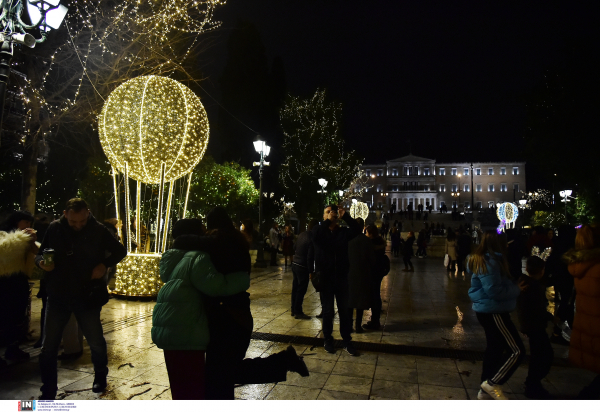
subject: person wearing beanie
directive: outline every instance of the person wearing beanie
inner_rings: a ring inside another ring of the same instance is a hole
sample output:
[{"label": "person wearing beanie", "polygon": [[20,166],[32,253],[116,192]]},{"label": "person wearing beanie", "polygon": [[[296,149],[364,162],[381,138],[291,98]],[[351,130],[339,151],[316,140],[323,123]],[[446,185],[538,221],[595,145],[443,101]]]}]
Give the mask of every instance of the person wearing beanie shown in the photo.
[{"label": "person wearing beanie", "polygon": [[203,235],[186,233],[179,236],[174,240],[173,247],[181,251],[202,252],[207,253],[217,272],[221,273],[229,283],[229,276],[243,276],[249,286],[233,294],[216,296],[201,291],[201,298],[208,323],[210,339],[206,348],[206,399],[215,400],[234,400],[234,384],[252,384],[281,382],[286,380],[288,371],[292,371],[304,376],[309,376],[308,367],[290,344],[287,349],[265,358],[244,359],[249,345],[253,328],[253,320],[250,308],[250,294],[245,290],[249,287],[251,264],[248,242],[240,231],[234,227],[233,222],[223,207],[215,207],[206,216],[207,233]]}]

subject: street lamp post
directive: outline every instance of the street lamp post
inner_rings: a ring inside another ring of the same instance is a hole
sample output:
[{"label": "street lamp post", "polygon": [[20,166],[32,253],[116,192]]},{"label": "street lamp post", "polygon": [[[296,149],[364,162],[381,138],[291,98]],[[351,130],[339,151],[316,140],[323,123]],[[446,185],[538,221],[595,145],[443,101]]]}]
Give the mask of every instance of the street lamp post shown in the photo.
[{"label": "street lamp post", "polygon": [[266,268],[267,264],[264,258],[264,240],[262,218],[262,196],[263,170],[263,166],[269,166],[269,162],[265,162],[265,158],[270,154],[270,148],[263,140],[257,140],[254,143],[255,151],[260,154],[260,162],[253,162],[253,166],[259,166],[259,227],[260,241],[258,246],[257,257],[254,267],[261,268]]},{"label": "street lamp post", "polygon": [[[69,8],[60,4],[60,0],[0,0],[0,24],[3,28],[0,36],[0,136],[2,129],[2,123],[5,99],[10,72],[10,65],[13,55],[14,44],[22,45],[32,48],[37,44],[45,41],[50,30],[59,28]],[[31,25],[24,23],[21,17],[25,4]],[[25,30],[39,29],[41,37],[37,39]]]},{"label": "street lamp post", "polygon": [[325,191],[325,187],[327,186],[328,182],[326,179],[322,178],[318,179],[318,182],[321,187],[322,198],[323,208],[324,210],[325,206],[325,199],[324,195]]},{"label": "street lamp post", "polygon": [[567,203],[570,202],[572,191],[573,190],[564,190],[559,192],[560,195],[563,199],[560,201],[565,203],[565,221],[568,222],[567,217]]}]

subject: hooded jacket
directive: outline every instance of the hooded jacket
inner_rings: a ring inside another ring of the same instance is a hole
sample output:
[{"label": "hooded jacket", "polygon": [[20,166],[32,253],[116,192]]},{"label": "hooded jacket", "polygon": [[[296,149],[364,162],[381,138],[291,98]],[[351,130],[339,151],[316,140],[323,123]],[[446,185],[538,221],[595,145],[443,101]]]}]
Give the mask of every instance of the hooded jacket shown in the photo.
[{"label": "hooded jacket", "polygon": [[600,374],[600,248],[576,251],[572,250],[563,255],[564,261],[568,263],[568,268],[573,277],[576,291],[576,312],[570,342],[569,359],[576,365]]},{"label": "hooded jacket", "polygon": [[74,297],[82,295],[85,287],[90,282],[93,269],[101,263],[108,267],[114,266],[122,260],[127,254],[125,247],[117,240],[113,236],[106,227],[98,222],[90,213],[87,223],[80,231],[74,231],[69,225],[67,219],[63,216],[58,220],[51,223],[46,232],[35,261],[38,266],[43,259],[43,251],[48,248],[54,249],[55,269],[45,273],[48,297]]},{"label": "hooded jacket", "polygon": [[[475,312],[484,313],[507,313],[511,312],[515,309],[517,298],[520,293],[519,287],[511,280],[507,276],[503,276],[501,270],[501,264],[502,255],[499,253],[490,254],[486,253],[485,258],[487,273],[477,274],[472,273],[467,263],[466,270],[471,276],[471,286],[468,292],[470,298],[473,303],[472,307]],[[468,255],[467,262],[471,258]]]},{"label": "hooded jacket", "polygon": [[206,252],[171,249],[163,254],[160,263],[160,276],[165,285],[160,289],[153,313],[153,323],[151,334],[153,342],[160,348],[164,350],[205,350],[209,341],[209,331],[207,318],[200,291],[209,296],[230,296],[247,290],[250,285],[250,280],[247,272],[239,272],[231,273],[225,276],[217,271],[211,261],[210,257]]}]

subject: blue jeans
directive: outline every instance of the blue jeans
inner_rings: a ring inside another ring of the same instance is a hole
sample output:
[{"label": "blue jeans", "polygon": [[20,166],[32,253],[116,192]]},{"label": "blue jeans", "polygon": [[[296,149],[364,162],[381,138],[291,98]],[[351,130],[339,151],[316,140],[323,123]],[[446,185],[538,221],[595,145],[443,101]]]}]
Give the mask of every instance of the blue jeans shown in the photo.
[{"label": "blue jeans", "polygon": [[62,337],[63,331],[73,312],[90,347],[95,374],[102,377],[106,376],[108,372],[107,346],[104,338],[100,315],[101,307],[91,308],[86,307],[83,299],[48,297],[45,318],[45,333],[42,350],[39,360],[43,385],[40,390],[45,393],[57,393],[57,356]]},{"label": "blue jeans", "polygon": [[348,303],[349,295],[348,286],[348,277],[341,279],[337,278],[330,283],[324,284],[320,293],[320,297],[322,306],[323,320],[323,333],[325,340],[332,340],[334,310],[334,298],[337,304],[338,313],[340,321],[340,333],[345,343],[351,341],[352,323],[352,317]]}]

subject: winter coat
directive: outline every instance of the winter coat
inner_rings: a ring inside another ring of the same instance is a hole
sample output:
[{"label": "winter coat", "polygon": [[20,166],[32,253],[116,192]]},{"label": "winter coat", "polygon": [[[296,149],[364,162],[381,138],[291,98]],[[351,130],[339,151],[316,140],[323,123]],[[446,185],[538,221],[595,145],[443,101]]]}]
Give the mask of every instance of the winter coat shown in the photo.
[{"label": "winter coat", "polygon": [[570,342],[569,359],[576,365],[600,374],[600,248],[578,251],[572,250],[564,254],[564,259],[569,265],[569,272],[573,275],[576,292],[576,312]]},{"label": "winter coat", "polygon": [[165,285],[160,289],[153,313],[153,323],[151,334],[153,342],[160,348],[164,350],[205,350],[209,341],[209,334],[208,323],[200,292],[210,296],[227,296],[236,294],[247,290],[250,286],[248,272],[239,272],[223,275],[216,270],[207,253],[199,251],[188,251],[176,249],[171,249],[163,254],[160,263],[160,276]]},{"label": "winter coat", "polygon": [[465,257],[471,253],[471,248],[472,240],[470,236],[466,234],[462,234],[460,235],[459,235],[456,242],[457,242],[457,255]]},{"label": "winter coat", "polygon": [[30,277],[34,266],[34,260],[35,256],[31,251],[31,239],[28,234],[20,230],[16,230],[12,232],[0,231],[0,276],[7,276],[16,273],[23,273]]},{"label": "winter coat", "polygon": [[321,273],[322,279],[325,284],[332,284],[336,278],[343,279],[347,279],[349,269],[348,250],[348,242],[360,233],[360,229],[356,220],[350,217],[349,213],[345,213],[341,219],[347,223],[349,227],[338,227],[333,232],[329,228],[331,222],[328,218],[312,229],[312,236],[315,254],[315,271]]},{"label": "winter coat", "polygon": [[349,308],[366,309],[372,307],[371,296],[371,284],[375,275],[376,263],[376,258],[375,249],[372,241],[365,235],[361,233],[348,242],[348,255],[350,267],[348,276],[349,290]]},{"label": "winter coat", "polygon": [[269,238],[271,247],[277,249],[279,248],[280,242],[279,238],[280,234],[278,230],[274,228],[271,228],[269,232]]},{"label": "winter coat", "polygon": [[413,248],[413,244],[415,240],[414,236],[410,237],[408,237],[404,242],[402,248],[402,252],[404,256],[413,256],[414,253]]},{"label": "winter coat", "polygon": [[445,253],[449,255],[450,260],[455,261],[453,260],[457,260],[457,244],[456,240],[450,241],[446,239],[445,244]]},{"label": "winter coat", "polygon": [[119,241],[115,239],[106,227],[100,223],[90,214],[86,225],[79,231],[74,231],[68,224],[67,220],[64,216],[50,224],[42,242],[40,249],[35,261],[38,266],[43,259],[43,251],[47,248],[54,248],[55,269],[45,273],[48,297],[74,297],[82,295],[86,286],[90,281],[93,269],[101,263],[108,267],[114,266],[124,258],[127,253],[125,248]]},{"label": "winter coat", "polygon": [[289,235],[284,232],[282,236],[282,251],[284,256],[293,256],[294,252],[293,247],[294,241],[294,237],[293,233],[290,233]]},{"label": "winter coat", "polygon": [[[502,255],[498,253],[491,255],[486,252],[485,257],[487,273],[479,274],[472,273],[468,264],[466,266],[466,270],[471,275],[471,286],[468,292],[470,298],[473,303],[472,307],[475,312],[484,313],[507,313],[511,312],[515,309],[517,298],[520,294],[520,290],[516,283],[511,280],[501,272],[501,263]],[[467,263],[471,257],[467,256]]]},{"label": "winter coat", "polygon": [[523,281],[528,286],[525,290],[521,292],[517,299],[517,313],[521,332],[528,334],[535,331],[539,331],[544,332],[550,319],[550,314],[546,309],[548,302],[546,295],[546,286],[543,280],[536,280],[524,274],[519,279],[519,283]]},{"label": "winter coat", "polygon": [[292,259],[293,263],[309,270],[309,274],[314,272],[314,247],[312,241],[312,232],[307,231],[300,234],[297,239],[293,246],[294,254]]},{"label": "winter coat", "polygon": [[373,244],[375,250],[376,260],[375,269],[373,272],[373,277],[379,285],[379,279],[380,279],[387,275],[389,267],[389,258],[387,258],[386,253],[387,241],[380,236],[379,236],[371,240]]}]

